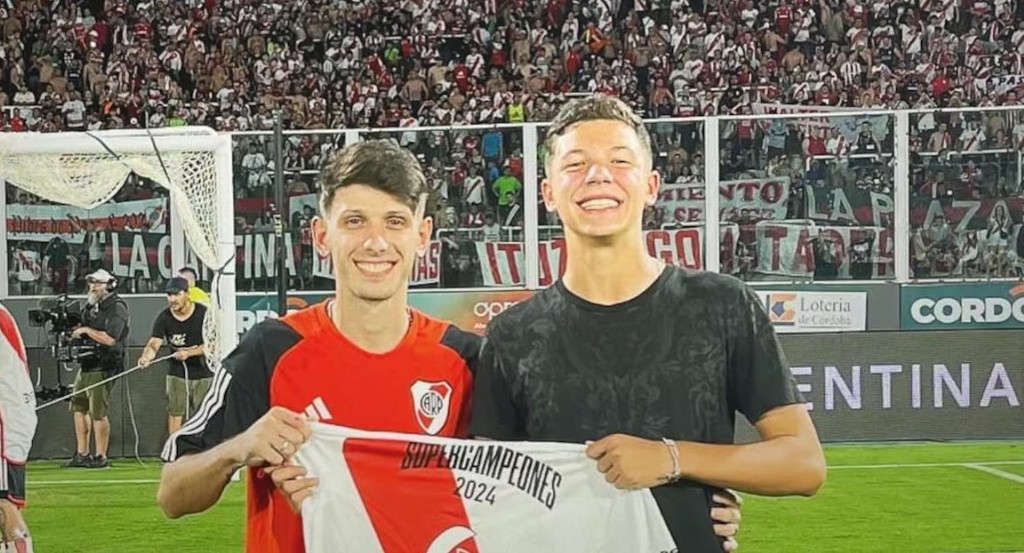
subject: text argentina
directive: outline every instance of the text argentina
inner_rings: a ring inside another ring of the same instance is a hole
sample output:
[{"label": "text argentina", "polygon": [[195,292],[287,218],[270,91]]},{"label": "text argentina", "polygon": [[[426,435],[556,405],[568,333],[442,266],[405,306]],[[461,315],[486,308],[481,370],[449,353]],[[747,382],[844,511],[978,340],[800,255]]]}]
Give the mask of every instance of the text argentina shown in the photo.
[{"label": "text argentina", "polygon": [[411,442],[408,446],[400,469],[438,468],[472,472],[499,481],[506,482],[530,495],[549,509],[553,508],[562,479],[561,474],[548,465],[518,451],[497,444],[483,445],[443,445]]}]

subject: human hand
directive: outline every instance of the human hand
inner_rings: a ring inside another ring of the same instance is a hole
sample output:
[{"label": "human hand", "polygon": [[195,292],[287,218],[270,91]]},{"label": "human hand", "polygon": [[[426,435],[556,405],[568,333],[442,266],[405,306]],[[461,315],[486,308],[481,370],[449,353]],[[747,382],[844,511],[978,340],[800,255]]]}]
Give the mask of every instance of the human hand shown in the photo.
[{"label": "human hand", "polygon": [[81,326],[74,329],[71,334],[72,338],[79,338],[84,335],[86,335],[89,329],[88,327]]},{"label": "human hand", "polygon": [[306,469],[297,465],[285,464],[263,468],[264,472],[269,475],[276,488],[281,491],[289,505],[296,514],[301,513],[301,504],[312,495],[315,487],[320,480],[315,477],[308,477]]},{"label": "human hand", "polygon": [[606,480],[617,488],[634,490],[652,487],[664,483],[666,477],[673,469],[672,457],[664,443],[621,434],[614,434],[591,443],[587,446],[586,453],[590,458],[598,461],[597,467],[600,472],[605,474]]},{"label": "human hand", "polygon": [[238,464],[253,467],[262,467],[266,465],[283,465],[312,434],[304,416],[276,405],[240,435],[232,439],[232,457]]},{"label": "human hand", "polygon": [[737,550],[739,546],[736,537],[739,531],[741,515],[742,498],[735,491],[727,490],[720,490],[713,495],[714,505],[711,510],[711,517],[713,521],[713,528],[716,535],[727,539],[723,542],[723,551],[732,552]]},{"label": "human hand", "polygon": [[187,350],[178,350],[173,353],[174,360],[182,361],[186,361],[190,357]]}]

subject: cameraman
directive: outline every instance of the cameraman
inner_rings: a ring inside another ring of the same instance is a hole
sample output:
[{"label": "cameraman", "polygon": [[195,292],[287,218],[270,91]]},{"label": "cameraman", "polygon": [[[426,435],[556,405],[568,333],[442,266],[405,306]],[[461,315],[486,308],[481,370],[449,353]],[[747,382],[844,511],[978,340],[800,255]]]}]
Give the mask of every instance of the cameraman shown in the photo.
[{"label": "cameraman", "polygon": [[208,367],[205,356],[203,329],[207,308],[203,305],[192,301],[190,293],[191,288],[188,280],[180,276],[169,279],[166,290],[169,307],[159,313],[153,325],[151,336],[139,358],[138,365],[145,368],[149,366],[165,341],[173,351],[173,359],[169,360],[166,387],[168,402],[168,430],[171,435],[180,428],[184,418],[193,415],[212,384],[213,374]]},{"label": "cameraman", "polygon": [[[113,291],[117,283],[111,274],[102,268],[85,277],[89,287],[86,308],[83,314],[83,325],[72,331],[72,337],[98,346],[96,354],[80,358],[81,368],[74,385],[76,391],[109,378],[123,370],[129,330],[129,313],[127,304]],[[109,466],[107,455],[110,428],[108,418],[109,395],[113,381],[72,397],[70,408],[74,415],[77,450],[73,458],[63,465],[67,467],[102,468]],[[95,456],[89,455],[89,437],[95,430]]]}]

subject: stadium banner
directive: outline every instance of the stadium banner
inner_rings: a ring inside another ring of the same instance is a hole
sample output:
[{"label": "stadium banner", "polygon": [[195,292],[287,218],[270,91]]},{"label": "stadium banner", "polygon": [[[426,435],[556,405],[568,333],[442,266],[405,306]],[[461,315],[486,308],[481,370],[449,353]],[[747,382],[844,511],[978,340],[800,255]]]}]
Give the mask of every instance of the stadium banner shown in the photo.
[{"label": "stadium banner", "polygon": [[89,232],[130,232],[166,234],[168,230],[169,213],[166,198],[104,203],[89,210],[67,205],[50,205],[9,203],[6,207],[6,228],[9,241],[23,241],[48,242],[54,238],[59,238],[70,244],[83,244]]},{"label": "stadium banner", "polygon": [[[764,301],[773,325],[779,334],[876,330],[891,330],[897,327],[897,312],[888,317],[880,308],[874,313],[875,325],[869,324],[867,304],[872,301],[878,304],[896,305],[897,286],[880,283],[862,286],[852,285],[829,286],[801,285],[775,285],[768,289],[755,288],[755,292]],[[433,317],[449,321],[463,329],[482,334],[488,322],[506,309],[530,297],[534,292],[525,290],[463,291],[426,290],[409,293],[409,302],[411,306]],[[236,303],[239,338],[256,324],[264,319],[277,317],[277,297],[273,294],[239,293]],[[288,310],[293,311],[321,302],[334,294],[330,291],[306,292],[290,291],[287,300]],[[779,304],[778,315],[771,314],[773,304]]]},{"label": "stadium banner", "polygon": [[907,285],[901,288],[901,329],[913,331],[928,330],[992,329],[1024,329],[1024,282],[988,282],[984,283]]},{"label": "stadium banner", "polygon": [[[910,202],[910,222],[912,228],[926,228],[941,224],[951,225],[952,232],[958,233],[968,230],[984,231],[997,213],[1004,211],[1012,223],[1020,223],[1024,217],[1024,198],[1018,197],[980,199],[976,200],[938,199],[912,194]],[[817,221],[827,221],[842,224],[891,227],[894,216],[894,201],[889,195],[854,187],[825,188],[821,187],[805,187],[807,218]]]},{"label": "stadium banner", "polygon": [[[1021,355],[1024,331],[1018,330],[947,331],[941,334],[905,332],[781,335],[780,340],[799,388],[805,399],[819,435],[823,441],[1024,439],[1024,359]],[[738,425],[738,439],[749,441],[756,439],[756,431],[745,421]]]},{"label": "stadium banner", "polygon": [[[790,183],[788,176],[779,178],[724,181],[719,185],[720,221],[738,221],[756,219],[780,220],[786,218],[789,200]],[[687,183],[663,183],[659,191],[659,197],[655,208],[664,211],[663,221],[688,222],[701,222],[705,220],[705,184],[701,181]]]},{"label": "stadium banner", "polygon": [[[703,266],[703,227],[696,226],[676,229],[644,230],[644,239],[650,254],[669,264],[692,270],[701,270]],[[520,242],[475,242],[475,246],[484,286],[525,286],[524,244]],[[566,253],[564,240],[560,239],[539,242],[540,287],[547,287],[561,276],[564,270]],[[739,231],[737,224],[721,224],[722,251],[735,252]]]},{"label": "stadium banner", "polygon": [[[862,125],[866,123],[870,126],[873,136],[880,142],[884,141],[889,135],[891,117],[887,115],[869,116],[844,116],[842,112],[854,112],[859,110],[852,108],[825,106],[807,106],[803,105],[756,103],[751,103],[752,113],[757,115],[768,114],[782,114],[801,115],[805,117],[778,120],[783,123],[796,125],[802,132],[807,133],[820,129],[826,130],[833,129],[837,130],[849,144],[855,144],[861,131]],[[773,120],[761,120],[762,128],[770,128]]]},{"label": "stadium banner", "polygon": [[755,228],[757,255],[756,271],[763,274],[788,277],[845,279],[862,280],[890,278],[894,276],[893,233],[891,229],[879,227],[819,226],[810,221],[765,221],[756,223]]},{"label": "stadium banner", "polygon": [[[238,249],[236,256],[236,275],[240,280],[275,278],[276,274],[275,262],[276,256],[276,235],[272,233],[248,233],[235,235],[235,242]],[[294,233],[285,233],[285,250],[291,254],[286,256],[286,268],[290,277],[303,276],[334,280],[333,266],[330,256],[321,256],[303,234],[299,239],[297,247]],[[430,241],[423,257],[414,258],[410,286],[436,286],[440,283],[442,246],[440,241]],[[208,280],[212,274],[188,247],[185,263],[199,268],[203,275],[203,280]]]},{"label": "stadium banner", "polygon": [[774,291],[770,290],[754,290],[763,302],[777,334],[866,331],[867,309],[867,292]]}]

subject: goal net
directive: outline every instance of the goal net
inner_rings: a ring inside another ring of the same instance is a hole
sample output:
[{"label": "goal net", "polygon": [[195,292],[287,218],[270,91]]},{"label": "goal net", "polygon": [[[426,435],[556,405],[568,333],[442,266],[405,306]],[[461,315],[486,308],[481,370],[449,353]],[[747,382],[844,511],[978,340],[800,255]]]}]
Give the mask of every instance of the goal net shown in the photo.
[{"label": "goal net", "polygon": [[[204,127],[179,127],[160,129],[134,129],[52,134],[22,133],[0,133],[0,179],[51,202],[91,209],[112,199],[132,172],[169,190],[171,210],[178,225],[172,225],[171,234],[181,233],[198,259],[214,273],[210,290],[211,305],[204,323],[206,354],[212,370],[219,368],[221,358],[236,344],[235,313],[233,207],[231,138]],[[183,244],[182,240],[172,241],[172,258],[184,259],[184,252],[175,252],[173,244]]]}]

